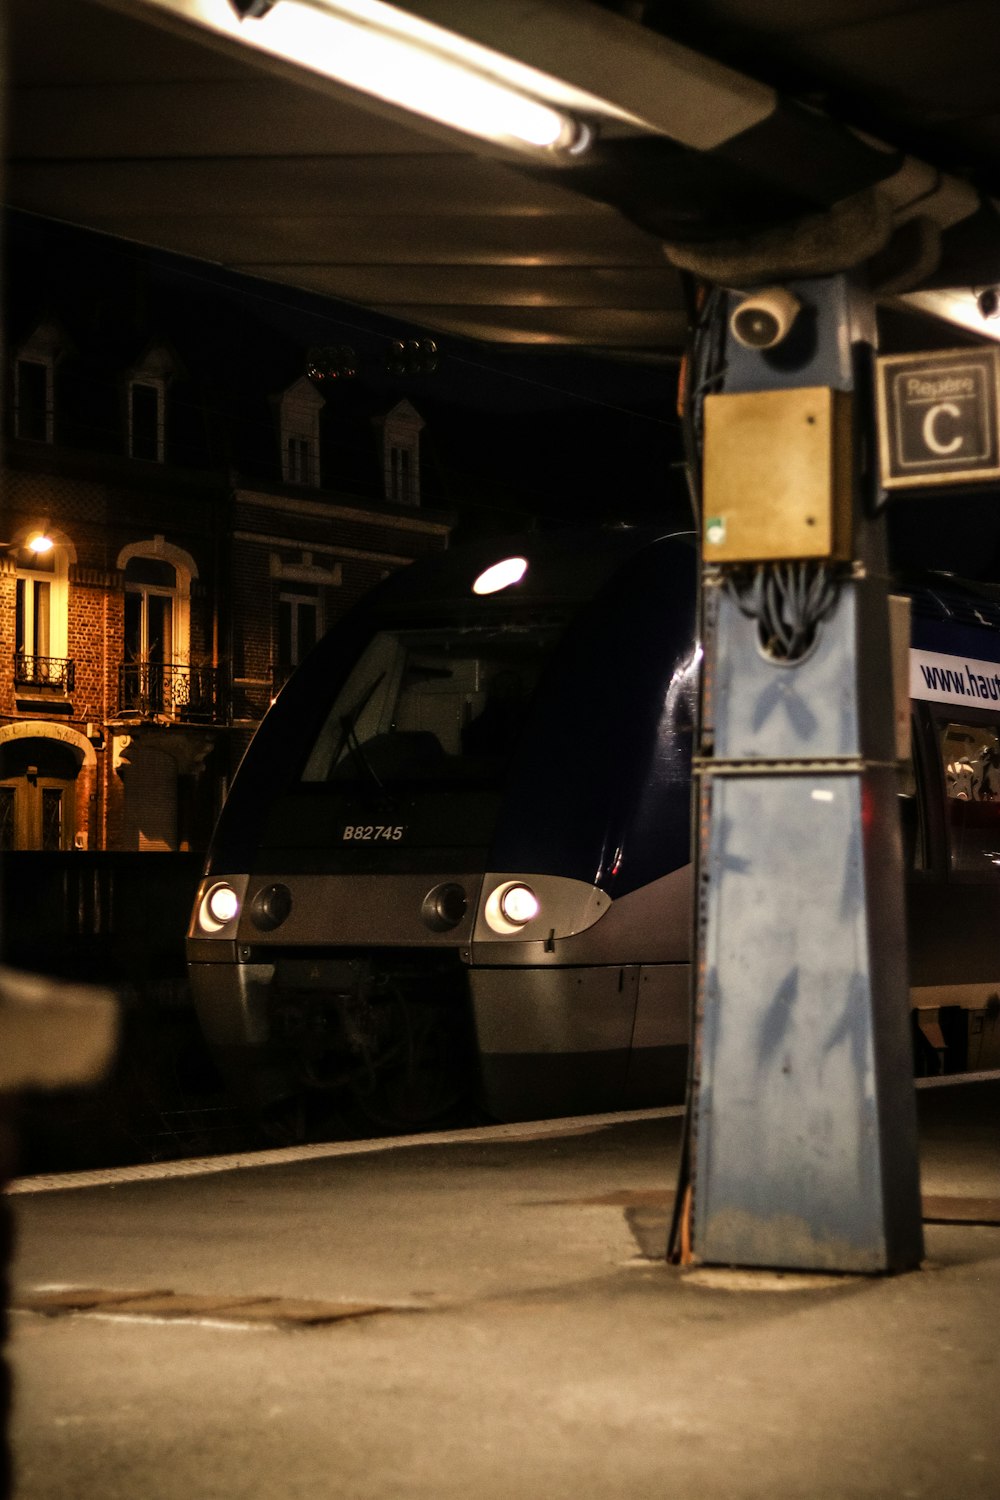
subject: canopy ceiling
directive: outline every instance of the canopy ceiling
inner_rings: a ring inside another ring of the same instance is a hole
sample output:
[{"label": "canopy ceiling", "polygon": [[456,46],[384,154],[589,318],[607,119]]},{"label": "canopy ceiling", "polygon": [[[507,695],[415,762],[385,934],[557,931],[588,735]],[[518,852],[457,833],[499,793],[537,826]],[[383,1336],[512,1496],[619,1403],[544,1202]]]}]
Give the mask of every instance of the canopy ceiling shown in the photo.
[{"label": "canopy ceiling", "polygon": [[205,30],[192,19],[211,0],[7,0],[8,129],[5,198],[9,205],[365,306],[432,329],[512,345],[558,345],[655,359],[679,350],[686,326],[679,265],[736,285],[868,261],[889,293],[1000,280],[1000,245],[991,195],[1000,195],[1000,38],[994,0],[662,0],[602,6],[582,0],[414,0],[404,8],[457,27],[597,100],[597,141],[579,160],[555,164],[484,147],[383,106]]}]

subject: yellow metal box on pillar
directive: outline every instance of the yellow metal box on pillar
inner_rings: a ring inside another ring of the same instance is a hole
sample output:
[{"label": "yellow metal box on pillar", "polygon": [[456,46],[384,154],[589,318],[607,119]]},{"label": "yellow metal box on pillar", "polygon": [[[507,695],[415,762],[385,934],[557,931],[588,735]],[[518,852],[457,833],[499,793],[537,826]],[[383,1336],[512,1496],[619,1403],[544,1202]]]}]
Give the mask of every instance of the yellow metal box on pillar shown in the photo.
[{"label": "yellow metal box on pillar", "polygon": [[704,403],[703,555],[706,562],[728,564],[800,559],[848,561],[851,555],[851,395],[825,386],[712,395]]}]

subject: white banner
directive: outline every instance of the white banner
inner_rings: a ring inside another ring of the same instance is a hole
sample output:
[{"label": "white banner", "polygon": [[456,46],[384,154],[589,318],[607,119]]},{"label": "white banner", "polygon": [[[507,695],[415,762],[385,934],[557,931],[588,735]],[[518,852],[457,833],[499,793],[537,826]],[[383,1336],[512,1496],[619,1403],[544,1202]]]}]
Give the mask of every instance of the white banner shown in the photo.
[{"label": "white banner", "polygon": [[1000,663],[955,656],[915,649],[910,650],[910,696],[914,699],[979,707],[990,705],[1000,707]]}]

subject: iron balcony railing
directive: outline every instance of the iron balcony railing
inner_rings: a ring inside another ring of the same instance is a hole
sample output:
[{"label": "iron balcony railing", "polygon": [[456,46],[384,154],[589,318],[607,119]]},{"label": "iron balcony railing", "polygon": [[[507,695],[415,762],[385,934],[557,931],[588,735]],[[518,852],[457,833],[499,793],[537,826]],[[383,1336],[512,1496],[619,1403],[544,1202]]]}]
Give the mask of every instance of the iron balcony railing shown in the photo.
[{"label": "iron balcony railing", "polygon": [[119,713],[139,717],[164,716],[168,718],[217,724],[229,722],[228,674],[226,668],[203,665],[151,662],[127,662],[119,666]]},{"label": "iron balcony railing", "polygon": [[58,688],[68,693],[73,691],[75,679],[75,665],[74,660],[37,656],[19,652],[14,654],[14,680],[16,686],[30,686]]}]

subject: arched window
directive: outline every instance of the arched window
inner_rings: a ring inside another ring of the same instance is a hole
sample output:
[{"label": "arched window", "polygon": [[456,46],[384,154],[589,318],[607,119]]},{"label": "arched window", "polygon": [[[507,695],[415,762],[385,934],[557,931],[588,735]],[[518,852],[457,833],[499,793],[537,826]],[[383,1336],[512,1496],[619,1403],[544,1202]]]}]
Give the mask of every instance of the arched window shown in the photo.
[{"label": "arched window", "polygon": [[190,698],[190,603],[191,581],[198,573],[192,557],[159,536],[150,541],[129,546],[119,555],[118,566],[124,571],[124,659],[120,671],[120,708],[145,714],[169,712],[188,703]]},{"label": "arched window", "polygon": [[125,572],[125,621],[124,632],[126,656],[130,661],[169,662],[175,658],[174,607],[177,592],[177,569],[165,559],[136,556],[127,561]]}]

